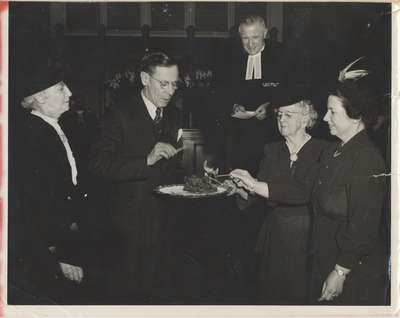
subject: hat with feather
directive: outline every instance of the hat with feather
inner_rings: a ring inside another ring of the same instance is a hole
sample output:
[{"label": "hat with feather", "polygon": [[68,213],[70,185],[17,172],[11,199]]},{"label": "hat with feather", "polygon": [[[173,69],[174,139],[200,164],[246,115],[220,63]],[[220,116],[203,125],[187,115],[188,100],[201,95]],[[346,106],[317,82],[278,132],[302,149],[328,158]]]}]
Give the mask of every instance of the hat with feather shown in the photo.
[{"label": "hat with feather", "polygon": [[356,69],[356,66],[360,61],[365,59],[365,57],[360,57],[349,64],[341,70],[339,72],[338,78],[334,86],[330,90],[328,94],[338,96],[342,101],[347,114],[350,118],[361,119],[367,127],[368,126],[373,125],[376,121],[379,112],[380,104],[380,99],[377,87],[377,85],[372,72],[365,68]]}]

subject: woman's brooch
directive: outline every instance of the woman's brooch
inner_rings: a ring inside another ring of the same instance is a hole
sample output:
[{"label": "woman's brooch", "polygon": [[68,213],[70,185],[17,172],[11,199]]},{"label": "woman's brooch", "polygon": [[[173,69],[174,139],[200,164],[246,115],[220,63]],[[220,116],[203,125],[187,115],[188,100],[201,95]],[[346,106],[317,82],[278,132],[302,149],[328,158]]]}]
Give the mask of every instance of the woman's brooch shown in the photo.
[{"label": "woman's brooch", "polygon": [[334,159],[335,158],[341,155],[341,151],[336,150],[333,155]]}]

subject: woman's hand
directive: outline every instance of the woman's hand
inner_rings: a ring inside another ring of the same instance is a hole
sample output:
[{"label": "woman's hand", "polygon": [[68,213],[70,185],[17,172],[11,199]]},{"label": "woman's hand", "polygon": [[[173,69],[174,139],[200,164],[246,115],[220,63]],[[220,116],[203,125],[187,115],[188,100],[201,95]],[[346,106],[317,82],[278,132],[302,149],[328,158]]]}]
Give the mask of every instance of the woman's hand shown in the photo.
[{"label": "woman's hand", "polygon": [[227,193],[228,196],[231,196],[237,193],[238,188],[237,187],[233,181],[229,179],[228,179],[223,182],[222,186],[228,190]]},{"label": "woman's hand", "polygon": [[323,285],[321,296],[318,300],[319,301],[324,301],[322,300],[331,301],[337,297],[341,294],[343,290],[343,286],[346,278],[345,274],[341,275],[335,270],[333,270],[328,276]]},{"label": "woman's hand", "polygon": [[83,269],[81,267],[72,265],[65,263],[59,262],[60,268],[64,276],[68,279],[73,281],[77,283],[81,283],[82,279],[83,279],[84,275]]},{"label": "woman's hand", "polygon": [[233,179],[233,180],[237,187],[245,189],[246,191],[253,192],[255,183],[258,181],[248,173],[248,171],[240,169],[234,169],[230,174]]},{"label": "woman's hand", "polygon": [[251,194],[256,194],[263,197],[267,199],[269,198],[269,188],[267,183],[259,181],[251,176],[246,170],[236,169],[237,170],[233,170],[230,174],[233,179],[233,180],[237,186],[238,187],[245,190]]},{"label": "woman's hand", "polygon": [[228,189],[227,195],[230,196],[236,194],[240,195],[240,197],[247,201],[248,197],[248,194],[244,189],[238,188],[234,182],[232,180],[228,179],[223,182],[223,187],[224,187]]}]

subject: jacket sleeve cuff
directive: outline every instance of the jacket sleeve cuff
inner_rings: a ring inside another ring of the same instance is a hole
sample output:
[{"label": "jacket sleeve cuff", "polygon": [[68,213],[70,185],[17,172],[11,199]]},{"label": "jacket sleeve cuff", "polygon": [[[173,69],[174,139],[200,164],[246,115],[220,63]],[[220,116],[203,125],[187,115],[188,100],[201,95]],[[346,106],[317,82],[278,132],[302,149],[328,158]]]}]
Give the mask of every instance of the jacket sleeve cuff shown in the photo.
[{"label": "jacket sleeve cuff", "polygon": [[148,177],[152,168],[152,166],[148,166],[147,161],[147,156],[146,156],[142,158],[142,164],[140,169],[139,167],[137,174],[137,178],[143,178],[143,179]]},{"label": "jacket sleeve cuff", "polygon": [[348,252],[343,252],[341,253],[340,253],[337,259],[337,264],[345,268],[351,269],[355,267],[358,261],[358,257],[352,253]]},{"label": "jacket sleeve cuff", "polygon": [[282,197],[282,191],[280,191],[280,187],[281,188],[278,184],[271,183],[268,183],[269,196],[269,200],[276,201],[280,201],[280,200]]},{"label": "jacket sleeve cuff", "polygon": [[122,179],[126,179],[141,180],[147,179],[151,174],[151,173],[153,166],[148,166],[147,163],[147,156],[142,156],[144,157],[129,157],[125,158],[124,167],[121,171],[120,174]]}]

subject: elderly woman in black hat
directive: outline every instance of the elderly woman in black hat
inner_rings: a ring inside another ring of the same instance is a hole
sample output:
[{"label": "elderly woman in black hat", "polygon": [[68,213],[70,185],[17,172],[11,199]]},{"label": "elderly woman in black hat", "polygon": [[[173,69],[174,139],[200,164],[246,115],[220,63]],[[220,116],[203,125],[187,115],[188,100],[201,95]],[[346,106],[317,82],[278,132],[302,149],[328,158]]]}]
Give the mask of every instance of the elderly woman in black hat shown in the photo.
[{"label": "elderly woman in black hat", "polygon": [[24,160],[23,169],[22,195],[21,196],[25,239],[23,256],[28,268],[29,277],[42,295],[47,296],[50,302],[61,303],[70,303],[78,295],[75,287],[82,282],[87,274],[82,265],[84,240],[80,214],[82,205],[87,198],[87,194],[80,190],[77,163],[69,141],[58,121],[61,115],[69,109],[69,100],[72,94],[64,82],[52,77],[47,73],[25,79],[25,88],[22,93],[22,106],[28,111],[24,123],[24,135],[20,160]]},{"label": "elderly woman in black hat", "polygon": [[330,147],[324,154],[315,191],[313,195],[313,204],[316,215],[314,233],[314,239],[316,250],[313,273],[314,299],[329,304],[358,305],[383,305],[386,293],[387,263],[381,229],[382,223],[382,211],[385,195],[385,164],[379,151],[368,137],[367,128],[375,122],[379,104],[373,91],[376,86],[372,85],[372,79],[366,70],[348,71],[353,62],[340,73],[339,80],[329,95],[327,105],[327,112],[324,119],[329,125],[330,133],[338,138],[337,142]]},{"label": "elderly woman in black hat", "polygon": [[317,114],[311,102],[300,94],[286,92],[286,96],[276,105],[276,112],[278,128],[283,138],[281,141],[267,144],[264,149],[264,156],[258,171],[257,178],[252,177],[247,171],[238,169],[231,172],[232,181],[226,183],[234,188],[229,194],[237,193],[239,207],[245,208],[256,199],[267,205],[263,208],[269,211],[259,232],[256,250],[258,257],[258,294],[259,302],[265,304],[305,304],[307,300],[307,279],[306,275],[308,236],[310,220],[310,213],[309,206],[311,190],[318,169],[318,163],[325,146],[325,142],[311,137],[307,132],[316,122]]}]

